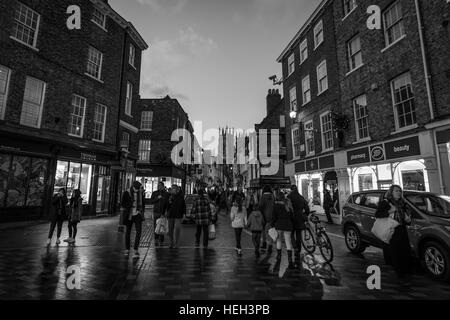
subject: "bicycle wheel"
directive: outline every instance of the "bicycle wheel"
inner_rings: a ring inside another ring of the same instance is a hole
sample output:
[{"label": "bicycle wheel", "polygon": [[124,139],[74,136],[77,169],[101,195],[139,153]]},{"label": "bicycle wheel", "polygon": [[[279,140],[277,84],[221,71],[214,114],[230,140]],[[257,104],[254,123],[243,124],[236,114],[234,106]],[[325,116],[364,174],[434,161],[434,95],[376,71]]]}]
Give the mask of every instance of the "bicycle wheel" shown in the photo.
[{"label": "bicycle wheel", "polygon": [[318,233],[317,238],[317,244],[321,253],[322,257],[324,258],[326,262],[331,263],[334,257],[334,254],[332,244],[327,234],[323,231]]},{"label": "bicycle wheel", "polygon": [[305,230],[301,230],[302,244],[303,248],[309,253],[311,254],[314,253],[315,249],[316,249],[315,244],[314,238],[312,233],[310,229],[303,229]]}]

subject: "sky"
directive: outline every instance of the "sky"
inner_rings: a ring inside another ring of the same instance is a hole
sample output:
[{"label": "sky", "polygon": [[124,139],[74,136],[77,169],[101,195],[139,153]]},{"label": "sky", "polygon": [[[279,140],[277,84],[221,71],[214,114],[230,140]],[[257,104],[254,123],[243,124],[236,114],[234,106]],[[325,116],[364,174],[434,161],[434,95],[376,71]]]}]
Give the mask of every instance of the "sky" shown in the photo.
[{"label": "sky", "polygon": [[140,93],[143,98],[159,98],[168,95],[177,99],[188,114],[191,122],[202,121],[203,130],[225,126],[244,129],[254,128],[254,123],[260,123],[266,115],[266,96],[269,89],[273,88],[267,77],[275,74],[280,78],[282,74],[281,65],[275,61],[282,51],[316,7],[320,1],[316,0],[109,0],[110,5],[127,20],[131,21],[149,45],[143,55]]}]

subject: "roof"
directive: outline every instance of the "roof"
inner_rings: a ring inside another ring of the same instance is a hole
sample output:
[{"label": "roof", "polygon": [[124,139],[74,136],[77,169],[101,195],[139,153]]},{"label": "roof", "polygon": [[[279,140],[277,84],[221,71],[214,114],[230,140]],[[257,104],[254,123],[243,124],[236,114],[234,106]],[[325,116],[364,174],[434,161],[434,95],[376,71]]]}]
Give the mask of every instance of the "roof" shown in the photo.
[{"label": "roof", "polygon": [[[180,104],[177,99],[171,98],[168,94],[166,97],[162,98],[157,98],[141,99],[141,103],[145,106],[145,105],[155,107],[178,108],[176,109],[178,109],[182,111],[186,116],[189,119],[188,115]],[[192,127],[192,125],[188,119],[189,123]]]},{"label": "roof", "polygon": [[277,62],[281,62],[284,56],[289,52],[296,41],[300,39],[303,35],[306,30],[312,22],[319,14],[324,7],[330,0],[322,0],[318,7],[317,7],[313,13],[307,20],[296,34],[287,45],[277,59]]}]

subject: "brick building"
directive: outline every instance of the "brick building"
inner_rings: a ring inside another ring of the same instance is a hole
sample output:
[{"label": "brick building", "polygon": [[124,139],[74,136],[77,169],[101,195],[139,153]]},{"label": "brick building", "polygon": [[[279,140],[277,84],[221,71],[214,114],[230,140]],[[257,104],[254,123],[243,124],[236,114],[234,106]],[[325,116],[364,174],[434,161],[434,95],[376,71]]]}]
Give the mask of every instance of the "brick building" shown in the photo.
[{"label": "brick building", "polygon": [[[0,221],[45,217],[49,211],[50,198],[60,188],[67,189],[69,198],[75,188],[82,191],[84,214],[90,215],[114,212],[114,205],[121,188],[121,176],[126,169],[126,161],[121,161],[119,133],[130,129],[130,146],[136,139],[133,129],[137,125],[125,112],[137,118],[136,107],[138,99],[141,59],[141,52],[148,46],[132,25],[114,11],[106,1],[92,0],[75,0],[70,3],[79,7],[81,11],[81,29],[69,30],[66,26],[68,2],[62,0],[48,1],[24,1],[5,0],[0,3],[0,190]],[[130,149],[130,159],[137,158],[137,150]]]},{"label": "brick building", "polygon": [[171,152],[178,143],[170,140],[175,129],[185,129],[191,134],[191,161],[193,160],[195,143],[195,139],[192,125],[187,114],[177,100],[167,97],[160,99],[143,99],[140,101],[141,123],[139,127],[138,139],[139,155],[137,165],[137,179],[143,183],[146,191],[146,198],[150,198],[152,192],[156,190],[158,182],[163,182],[167,188],[174,184],[181,186],[185,192],[189,193],[192,182],[190,175],[193,164],[187,162],[183,165],[174,164],[171,159]]}]

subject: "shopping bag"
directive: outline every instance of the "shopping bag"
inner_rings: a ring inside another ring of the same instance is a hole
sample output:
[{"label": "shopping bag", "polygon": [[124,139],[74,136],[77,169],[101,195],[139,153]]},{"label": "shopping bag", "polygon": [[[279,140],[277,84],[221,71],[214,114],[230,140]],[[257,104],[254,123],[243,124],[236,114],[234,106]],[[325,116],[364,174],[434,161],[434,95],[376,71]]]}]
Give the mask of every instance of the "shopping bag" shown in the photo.
[{"label": "shopping bag", "polygon": [[395,229],[399,224],[397,221],[389,217],[387,218],[377,218],[373,226],[372,230],[371,230],[374,235],[381,240],[386,243],[389,244],[390,241],[393,235]]},{"label": "shopping bag", "polygon": [[278,233],[275,228],[272,228],[268,230],[268,232],[269,236],[274,240],[272,241],[276,241],[278,236]]},{"label": "shopping bag", "polygon": [[157,219],[156,222],[155,234],[162,235],[167,234],[168,232],[168,221],[165,217],[161,217]]},{"label": "shopping bag", "polygon": [[214,240],[216,236],[215,226],[216,225],[212,224],[210,225],[209,226],[209,240]]}]

